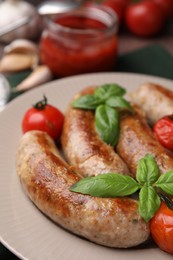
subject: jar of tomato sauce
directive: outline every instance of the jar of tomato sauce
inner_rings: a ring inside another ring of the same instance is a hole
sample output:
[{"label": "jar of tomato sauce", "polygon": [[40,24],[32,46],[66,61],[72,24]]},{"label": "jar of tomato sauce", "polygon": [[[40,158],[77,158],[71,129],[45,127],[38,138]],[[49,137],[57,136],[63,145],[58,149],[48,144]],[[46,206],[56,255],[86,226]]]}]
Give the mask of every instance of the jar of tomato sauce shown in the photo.
[{"label": "jar of tomato sauce", "polygon": [[46,21],[46,25],[41,37],[40,46],[40,52],[41,62],[49,67],[55,76],[62,77],[79,74],[86,73],[106,71],[110,71],[114,66],[117,54],[117,37],[116,33],[118,29],[118,21],[114,12],[110,9],[106,7],[102,7],[88,6],[59,15],[54,19],[49,19]]}]

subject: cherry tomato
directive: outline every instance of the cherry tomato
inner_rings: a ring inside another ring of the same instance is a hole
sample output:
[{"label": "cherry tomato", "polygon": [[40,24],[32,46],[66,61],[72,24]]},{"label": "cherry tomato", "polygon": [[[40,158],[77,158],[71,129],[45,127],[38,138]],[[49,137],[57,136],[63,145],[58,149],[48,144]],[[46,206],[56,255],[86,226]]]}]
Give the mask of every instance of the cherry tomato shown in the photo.
[{"label": "cherry tomato", "polygon": [[161,144],[168,149],[173,150],[173,115],[168,115],[158,120],[153,127],[153,131],[154,131],[156,137]]},{"label": "cherry tomato", "polygon": [[22,121],[22,127],[23,133],[33,130],[39,130],[47,132],[54,140],[57,140],[60,136],[62,129],[64,119],[64,115],[62,114],[60,110],[51,105],[47,104],[47,98],[44,96],[43,100],[40,101],[35,104],[34,107],[30,108],[25,114]]},{"label": "cherry tomato", "polygon": [[151,1],[140,1],[142,2],[132,4],[127,7],[125,15],[125,20],[127,28],[133,33],[139,36],[148,37],[152,36],[160,32],[163,27],[165,23],[165,18],[164,11],[155,3]]},{"label": "cherry tomato", "polygon": [[173,14],[173,0],[151,0],[160,6],[163,10],[165,14],[166,18],[171,18],[171,17]]},{"label": "cherry tomato", "polygon": [[105,0],[102,2],[102,6],[103,5],[110,7],[114,10],[117,15],[120,22],[122,21],[124,17],[125,9],[129,1],[130,0]]},{"label": "cherry tomato", "polygon": [[152,236],[157,245],[164,251],[168,252],[169,253],[173,253],[173,210],[169,209],[163,201],[158,211],[152,219],[151,218],[150,224],[150,228]]}]

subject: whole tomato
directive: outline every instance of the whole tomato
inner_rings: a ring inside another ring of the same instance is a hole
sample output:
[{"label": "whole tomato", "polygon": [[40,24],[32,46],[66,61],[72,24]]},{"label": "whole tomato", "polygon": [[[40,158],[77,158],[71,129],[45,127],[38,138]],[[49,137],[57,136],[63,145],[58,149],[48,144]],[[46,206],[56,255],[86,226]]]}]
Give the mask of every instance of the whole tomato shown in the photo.
[{"label": "whole tomato", "polygon": [[102,5],[108,6],[109,7],[113,9],[111,10],[114,10],[118,17],[120,23],[123,20],[126,7],[129,2],[129,0],[103,0]]},{"label": "whole tomato", "polygon": [[166,148],[172,150],[173,150],[173,115],[168,115],[160,119],[154,124],[153,129],[154,132],[156,137],[161,144]]},{"label": "whole tomato", "polygon": [[171,17],[173,14],[173,0],[151,0],[160,6],[163,10],[165,14],[166,19],[167,18],[171,18]]},{"label": "whole tomato", "polygon": [[155,3],[151,1],[142,1],[140,2],[131,4],[127,7],[125,15],[125,20],[127,28],[133,33],[139,36],[148,37],[152,36],[160,32],[163,27],[165,23],[165,18],[164,11]]},{"label": "whole tomato", "polygon": [[150,224],[150,228],[152,236],[157,245],[164,251],[169,253],[173,253],[173,210],[169,209],[163,201],[158,211],[152,219],[151,218]]},{"label": "whole tomato", "polygon": [[51,105],[47,104],[47,98],[44,96],[43,100],[40,101],[35,104],[32,108],[28,109],[23,118],[22,123],[22,127],[23,133],[33,130],[40,130],[46,132],[55,140],[57,140],[60,136],[62,129],[64,119],[64,115],[62,114],[60,110]]}]

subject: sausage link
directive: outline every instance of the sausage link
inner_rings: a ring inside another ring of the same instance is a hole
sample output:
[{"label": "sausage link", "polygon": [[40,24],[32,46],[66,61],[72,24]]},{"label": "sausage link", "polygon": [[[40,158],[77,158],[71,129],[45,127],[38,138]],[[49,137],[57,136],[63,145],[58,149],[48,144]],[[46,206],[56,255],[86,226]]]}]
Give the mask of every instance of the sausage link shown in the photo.
[{"label": "sausage link", "polygon": [[72,192],[69,189],[71,185],[78,181],[80,177],[72,171],[71,167],[62,159],[52,139],[46,133],[39,131],[32,131],[27,133],[21,138],[17,153],[17,172],[23,187],[29,197],[41,211],[58,224],[68,230],[91,241],[105,246],[123,248],[131,247],[142,243],[147,240],[150,232],[149,226],[140,216],[138,212],[138,202],[130,198],[103,198],[93,197]]},{"label": "sausage link", "polygon": [[[64,125],[61,138],[61,141],[64,153],[67,160],[74,168],[79,173],[84,176],[95,176],[99,174],[105,173],[114,172],[131,175],[126,165],[116,152],[115,154],[114,148],[107,144],[103,142],[96,132],[94,124],[94,113],[88,110],[76,109],[70,105],[66,113],[65,118]],[[82,94],[86,94],[94,92],[94,88],[86,88],[83,92],[78,94],[78,98]]]},{"label": "sausage link", "polygon": [[149,153],[153,155],[156,160],[159,167],[161,173],[171,170],[173,170],[173,154],[165,149],[156,139],[151,129],[147,123],[147,119],[142,116],[142,112],[139,112],[138,108],[134,114],[127,114],[121,117],[121,121],[120,125],[121,131],[119,140],[116,148],[117,152],[123,159],[126,163],[131,172],[135,175],[136,173],[138,162],[139,160]]},{"label": "sausage link", "polygon": [[173,91],[170,90],[162,86],[155,84],[151,83],[148,83],[141,85],[137,90],[129,94],[132,102],[136,103],[146,114],[147,117],[149,121],[149,123],[153,124],[160,118],[166,115],[172,114],[173,112]]}]

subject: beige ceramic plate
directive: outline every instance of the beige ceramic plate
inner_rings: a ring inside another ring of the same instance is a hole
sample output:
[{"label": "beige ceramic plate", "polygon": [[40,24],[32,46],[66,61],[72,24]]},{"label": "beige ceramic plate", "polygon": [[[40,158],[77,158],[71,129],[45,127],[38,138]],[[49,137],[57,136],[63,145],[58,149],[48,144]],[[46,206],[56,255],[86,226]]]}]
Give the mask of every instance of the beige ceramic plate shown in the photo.
[{"label": "beige ceramic plate", "polygon": [[100,73],[98,74],[83,75],[61,79],[45,85],[22,95],[10,103],[5,110],[0,113],[0,233],[2,243],[10,249],[15,254],[23,259],[38,260],[58,259],[59,260],[122,260],[144,260],[149,259],[165,260],[172,259],[172,256],[165,253],[152,245],[148,247],[134,249],[120,250],[103,247],[80,238],[64,230],[53,223],[40,212],[25,195],[22,190],[16,175],[15,164],[15,158],[16,150],[19,139],[22,135],[21,130],[21,121],[25,111],[33,104],[37,101],[41,99],[43,94],[46,95],[50,103],[58,107],[64,112],[67,105],[74,94],[86,86],[107,83],[116,82],[126,87],[130,91],[136,88],[138,85],[148,81],[159,83],[173,89],[173,82],[162,78],[134,74],[118,73]]}]

